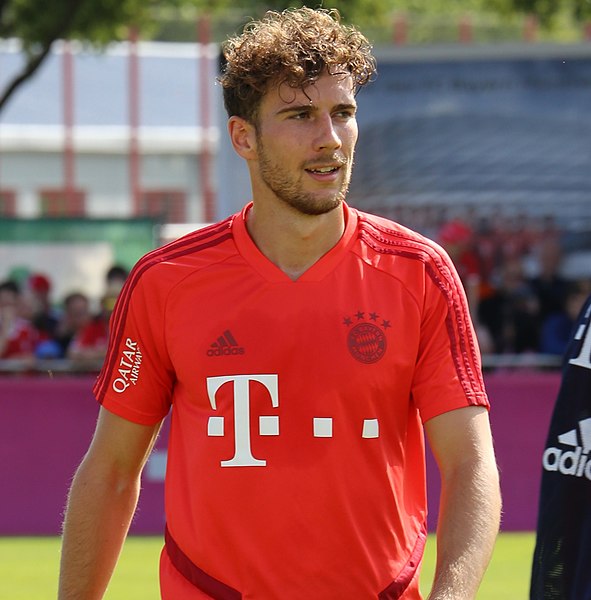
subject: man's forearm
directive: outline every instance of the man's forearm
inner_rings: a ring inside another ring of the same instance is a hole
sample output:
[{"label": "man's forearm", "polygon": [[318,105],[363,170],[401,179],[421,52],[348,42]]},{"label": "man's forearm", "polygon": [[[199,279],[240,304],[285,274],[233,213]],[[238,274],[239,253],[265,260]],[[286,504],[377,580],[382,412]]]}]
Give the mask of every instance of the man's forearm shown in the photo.
[{"label": "man's forearm", "polygon": [[136,506],[139,493],[139,479],[126,484],[113,473],[102,473],[92,469],[85,458],[76,474],[70,492],[64,525],[58,596],[58,600],[97,600],[103,597],[123,545]]},{"label": "man's forearm", "polygon": [[501,504],[497,468],[492,459],[478,463],[468,462],[457,469],[450,475],[447,481],[442,481],[442,490],[437,538],[437,564],[435,577],[429,600],[474,600],[480,583],[491,557],[499,526]]}]

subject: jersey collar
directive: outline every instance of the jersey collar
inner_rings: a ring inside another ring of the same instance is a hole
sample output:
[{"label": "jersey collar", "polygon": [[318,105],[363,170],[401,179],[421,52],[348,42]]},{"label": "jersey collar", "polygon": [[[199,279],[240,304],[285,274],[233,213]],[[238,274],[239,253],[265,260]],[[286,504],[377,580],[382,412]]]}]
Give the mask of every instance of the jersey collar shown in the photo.
[{"label": "jersey collar", "polygon": [[247,230],[246,223],[247,215],[252,206],[252,202],[245,206],[241,212],[235,215],[232,224],[232,231],[239,253],[262,277],[273,282],[288,282],[295,283],[309,281],[319,281],[332,272],[345,255],[356,238],[358,215],[356,210],[343,203],[345,223],[345,230],[336,245],[325,254],[295,281],[292,280],[260,251],[254,243]]}]

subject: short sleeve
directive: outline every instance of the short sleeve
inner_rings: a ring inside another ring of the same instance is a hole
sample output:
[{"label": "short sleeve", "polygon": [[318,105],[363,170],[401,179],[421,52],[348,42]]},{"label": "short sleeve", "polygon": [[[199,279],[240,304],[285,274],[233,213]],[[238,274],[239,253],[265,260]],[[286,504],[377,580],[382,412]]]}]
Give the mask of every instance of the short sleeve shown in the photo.
[{"label": "short sleeve", "polygon": [[166,305],[169,287],[166,283],[166,277],[160,277],[161,266],[157,265],[147,269],[139,262],[128,279],[117,301],[110,323],[109,347],[103,367],[94,387],[94,394],[103,407],[124,418],[137,423],[149,425],[157,423],[165,417],[170,408],[172,392],[175,380],[173,367],[166,348],[165,329]]},{"label": "short sleeve", "polygon": [[440,248],[426,264],[419,349],[412,390],[413,399],[419,410],[423,422],[445,412],[466,406],[475,405],[489,406],[482,375],[480,353],[463,286],[450,257]]}]

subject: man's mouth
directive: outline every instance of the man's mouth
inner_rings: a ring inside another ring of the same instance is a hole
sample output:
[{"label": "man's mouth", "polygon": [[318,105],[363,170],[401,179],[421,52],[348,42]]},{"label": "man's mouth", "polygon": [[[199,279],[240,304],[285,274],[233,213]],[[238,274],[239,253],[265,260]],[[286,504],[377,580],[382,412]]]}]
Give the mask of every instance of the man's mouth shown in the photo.
[{"label": "man's mouth", "polygon": [[305,169],[308,171],[312,173],[321,174],[327,174],[335,172],[339,170],[341,166],[329,166],[325,167],[318,167]]}]

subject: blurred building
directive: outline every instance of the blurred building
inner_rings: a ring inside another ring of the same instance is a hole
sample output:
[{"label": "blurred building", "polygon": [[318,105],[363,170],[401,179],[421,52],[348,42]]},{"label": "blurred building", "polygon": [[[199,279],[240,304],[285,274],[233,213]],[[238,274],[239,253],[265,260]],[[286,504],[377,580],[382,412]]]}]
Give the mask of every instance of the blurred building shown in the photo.
[{"label": "blurred building", "polygon": [[419,206],[471,206],[481,213],[494,214],[501,208],[514,216],[521,212],[555,216],[562,220],[572,218],[572,224],[591,224],[591,119],[589,104],[591,89],[591,43],[573,45],[513,44],[391,48],[379,52],[378,79],[360,93],[360,137],[352,193],[355,203],[373,210],[391,211],[396,207]]},{"label": "blurred building", "polygon": [[[520,235],[520,221],[531,217],[569,232],[564,240],[573,276],[591,276],[591,116],[588,109],[591,86],[591,42],[576,44],[509,43],[377,47],[378,78],[359,93],[360,136],[349,202],[362,209],[382,214],[432,234],[441,218],[469,217],[473,222],[502,215],[509,233]],[[226,117],[216,79],[220,52],[217,44],[133,42],[113,44],[100,54],[73,43],[57,45],[38,73],[20,88],[0,115],[0,255],[7,268],[19,259],[14,250],[16,223],[38,220],[42,229],[57,218],[114,222],[147,219],[168,227],[165,234],[154,234],[153,245],[170,238],[171,226],[185,224],[177,232],[230,215],[250,199],[250,183],[244,162],[234,153],[226,134]],[[133,246],[118,235],[109,236],[102,263],[114,260],[130,266],[146,245],[144,222],[141,244]],[[9,81],[23,61],[18,42],[0,41],[0,85]],[[98,256],[97,247],[79,247],[84,256]],[[26,254],[40,262],[51,253]],[[34,244],[37,230],[29,231],[27,240]],[[56,257],[52,254],[49,272],[55,271]],[[93,240],[98,244],[104,234],[95,232]],[[41,237],[47,241],[57,234],[52,231]]]},{"label": "blurred building", "polygon": [[[0,116],[0,215],[26,218],[57,217],[123,218],[151,216],[165,222],[201,221],[212,216],[205,214],[215,194],[212,156],[216,153],[219,135],[216,113],[219,105],[215,89],[218,49],[215,45],[130,42],[110,45],[103,53],[94,52],[73,43],[57,45],[36,75],[19,88]],[[0,83],[4,86],[24,62],[17,41],[0,43]]]}]

